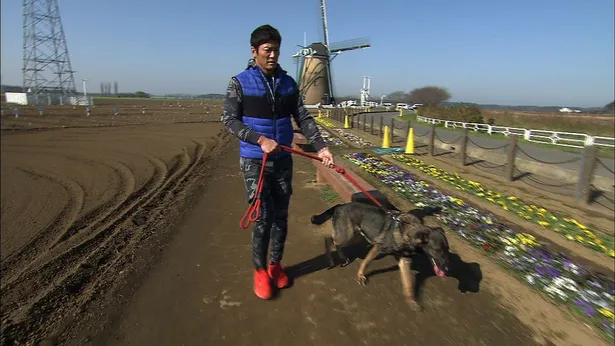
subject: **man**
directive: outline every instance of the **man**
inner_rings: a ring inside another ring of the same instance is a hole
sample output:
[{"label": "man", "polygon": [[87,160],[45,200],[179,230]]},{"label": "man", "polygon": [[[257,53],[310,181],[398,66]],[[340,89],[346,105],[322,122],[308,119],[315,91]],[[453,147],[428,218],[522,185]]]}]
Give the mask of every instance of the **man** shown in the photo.
[{"label": "man", "polygon": [[[263,154],[267,153],[264,184],[261,196],[260,219],[256,222],[252,235],[253,263],[255,268],[254,277],[254,292],[260,299],[269,299],[272,295],[272,284],[279,289],[287,287],[289,280],[281,264],[287,233],[288,208],[292,191],[293,161],[290,153],[282,150],[278,145],[291,146],[294,134],[291,116],[294,118],[301,131],[318,152],[323,164],[329,167],[333,165],[333,156],[323,141],[314,119],[305,108],[296,83],[278,64],[281,41],[280,32],[269,25],[264,25],[257,28],[252,32],[250,42],[253,57],[245,70],[232,78],[227,88],[222,119],[227,130],[240,139],[240,167],[242,171],[246,189],[246,198],[249,203],[253,203],[256,197],[255,192],[260,173]],[[268,252],[271,258],[267,263]]]}]

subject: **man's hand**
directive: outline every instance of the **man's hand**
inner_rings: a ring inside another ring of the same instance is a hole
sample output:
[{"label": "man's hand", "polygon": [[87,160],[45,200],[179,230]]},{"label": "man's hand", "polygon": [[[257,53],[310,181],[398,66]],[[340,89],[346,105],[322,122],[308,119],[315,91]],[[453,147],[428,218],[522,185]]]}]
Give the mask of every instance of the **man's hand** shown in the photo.
[{"label": "man's hand", "polygon": [[332,153],[331,153],[327,147],[321,149],[318,153],[318,157],[322,158],[322,164],[330,168],[334,166],[334,162]]},{"label": "man's hand", "polygon": [[274,154],[279,152],[281,148],[279,146],[277,142],[261,135],[259,139],[258,138],[258,143],[263,151],[264,152],[268,154]]}]

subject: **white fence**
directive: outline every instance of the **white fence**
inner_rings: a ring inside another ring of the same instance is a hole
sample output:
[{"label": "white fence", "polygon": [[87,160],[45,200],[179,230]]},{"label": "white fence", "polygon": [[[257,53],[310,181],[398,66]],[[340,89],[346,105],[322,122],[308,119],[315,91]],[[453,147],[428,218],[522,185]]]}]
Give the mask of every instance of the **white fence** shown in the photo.
[{"label": "white fence", "polygon": [[447,128],[467,128],[476,132],[481,131],[487,132],[490,135],[499,133],[507,136],[512,135],[523,136],[524,139],[531,142],[542,143],[569,147],[582,148],[586,146],[599,146],[611,148],[615,148],[615,138],[611,137],[593,136],[582,133],[563,132],[559,131],[541,130],[489,125],[490,124],[469,123],[431,118],[417,116],[417,121],[438,125],[442,124]]},{"label": "white fence", "polygon": [[5,93],[6,103],[13,103],[23,105],[33,104],[60,105],[80,105],[85,106],[93,104],[93,98],[90,96],[77,95],[71,96],[59,94],[32,94],[22,93],[9,92]]}]

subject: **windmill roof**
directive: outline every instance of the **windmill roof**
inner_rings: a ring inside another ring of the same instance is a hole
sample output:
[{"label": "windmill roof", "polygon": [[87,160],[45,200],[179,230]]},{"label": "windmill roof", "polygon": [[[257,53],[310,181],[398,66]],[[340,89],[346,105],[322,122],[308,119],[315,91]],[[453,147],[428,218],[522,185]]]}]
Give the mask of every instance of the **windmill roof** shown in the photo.
[{"label": "windmill roof", "polygon": [[328,50],[324,44],[320,42],[316,42],[311,44],[306,48],[310,48],[314,50],[316,56],[328,56]]}]

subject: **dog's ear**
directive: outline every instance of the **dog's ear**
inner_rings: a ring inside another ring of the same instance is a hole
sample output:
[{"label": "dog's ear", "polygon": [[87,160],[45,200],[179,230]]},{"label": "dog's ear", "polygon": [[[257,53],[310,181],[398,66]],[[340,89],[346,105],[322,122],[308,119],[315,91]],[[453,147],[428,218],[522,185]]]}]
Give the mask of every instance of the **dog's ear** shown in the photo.
[{"label": "dog's ear", "polygon": [[411,240],[413,244],[418,246],[427,244],[429,241],[429,236],[430,230],[428,229],[422,229],[420,230],[419,230],[413,234]]},{"label": "dog's ear", "polygon": [[438,242],[442,246],[446,247],[448,249],[449,243],[448,245],[448,240],[446,236],[445,230],[441,227],[434,227],[430,228],[433,233],[431,237],[433,240]]},{"label": "dog's ear", "polygon": [[431,230],[434,231],[438,232],[444,235],[446,234],[444,229],[441,227],[432,227]]},{"label": "dog's ear", "polygon": [[398,217],[399,217],[400,221],[401,221],[406,224],[419,224],[422,222],[421,221],[417,216],[412,213],[408,211],[406,212],[400,213]]}]

